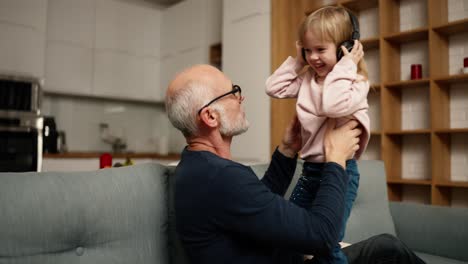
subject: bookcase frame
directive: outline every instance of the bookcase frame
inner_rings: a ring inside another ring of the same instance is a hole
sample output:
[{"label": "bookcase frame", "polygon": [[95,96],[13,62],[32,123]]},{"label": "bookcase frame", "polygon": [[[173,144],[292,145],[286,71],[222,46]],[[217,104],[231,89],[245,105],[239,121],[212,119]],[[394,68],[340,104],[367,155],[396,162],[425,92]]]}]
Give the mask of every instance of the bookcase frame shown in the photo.
[{"label": "bookcase frame", "polygon": [[[380,137],[380,159],[384,160],[387,176],[388,196],[391,201],[403,201],[403,189],[408,186],[426,189],[430,196],[425,199],[434,205],[450,206],[452,189],[459,188],[468,191],[468,182],[451,181],[451,138],[455,133],[468,137],[468,128],[450,128],[450,85],[457,83],[468,84],[468,74],[449,75],[449,38],[454,35],[468,32],[468,18],[450,22],[448,16],[448,0],[425,0],[427,5],[427,22],[425,26],[400,32],[400,0],[394,0],[272,0],[272,33],[271,38],[272,52],[271,71],[275,71],[288,55],[295,56],[296,29],[304,16],[325,5],[337,5],[346,7],[356,13],[371,8],[378,7],[379,30],[378,35],[361,40],[365,49],[379,49],[380,63],[380,82],[371,84],[371,92],[380,93],[380,129],[372,132],[372,137]],[[402,178],[402,158],[403,138],[409,135],[428,137],[430,144],[430,172],[429,179],[418,180]],[[402,91],[421,86],[429,88],[429,128],[409,130],[402,129]],[[429,57],[429,75],[417,80],[400,80],[400,48],[402,44],[416,41],[427,41]],[[295,99],[271,99],[271,152],[275,149],[281,139],[283,130],[295,113]]]}]

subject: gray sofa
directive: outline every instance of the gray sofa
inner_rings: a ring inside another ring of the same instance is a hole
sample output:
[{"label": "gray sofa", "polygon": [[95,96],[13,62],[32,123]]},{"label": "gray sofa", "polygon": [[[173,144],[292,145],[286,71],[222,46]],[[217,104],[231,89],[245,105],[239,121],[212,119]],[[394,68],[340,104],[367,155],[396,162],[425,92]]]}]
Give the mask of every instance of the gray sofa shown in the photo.
[{"label": "gray sofa", "polygon": [[[156,164],[141,165],[88,172],[10,173],[0,173],[0,263],[140,263],[171,263],[182,264],[186,262],[181,245],[176,236],[174,225],[174,213],[172,207],[174,168]],[[387,202],[386,186],[383,163],[379,161],[361,161],[359,165],[361,172],[361,184],[357,200],[349,220],[345,242],[355,242],[376,234],[385,233],[395,234],[429,263],[468,263],[468,208],[450,208]],[[266,169],[266,165],[257,165],[252,167],[259,176]],[[299,174],[301,162],[296,173],[295,182]]]}]

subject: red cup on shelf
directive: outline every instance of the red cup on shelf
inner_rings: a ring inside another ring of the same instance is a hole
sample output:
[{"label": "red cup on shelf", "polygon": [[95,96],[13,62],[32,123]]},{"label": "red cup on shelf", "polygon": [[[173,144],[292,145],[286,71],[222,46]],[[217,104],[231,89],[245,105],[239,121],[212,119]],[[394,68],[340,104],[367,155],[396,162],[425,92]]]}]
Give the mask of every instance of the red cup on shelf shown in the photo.
[{"label": "red cup on shelf", "polygon": [[420,64],[412,64],[411,67],[411,80],[421,79],[422,77],[422,65]]},{"label": "red cup on shelf", "polygon": [[100,156],[100,169],[107,168],[111,168],[112,166],[112,158],[111,154],[107,153],[105,153]]}]

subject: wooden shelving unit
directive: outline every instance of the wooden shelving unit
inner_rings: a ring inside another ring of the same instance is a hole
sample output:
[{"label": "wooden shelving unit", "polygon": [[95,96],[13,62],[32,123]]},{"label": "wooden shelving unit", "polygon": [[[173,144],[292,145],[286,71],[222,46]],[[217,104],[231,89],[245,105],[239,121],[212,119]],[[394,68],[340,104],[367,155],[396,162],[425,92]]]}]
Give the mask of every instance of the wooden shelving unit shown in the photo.
[{"label": "wooden shelving unit", "polygon": [[[464,204],[468,204],[468,181],[452,180],[452,165],[453,145],[456,140],[468,141],[468,127],[455,128],[451,126],[451,85],[468,85],[468,74],[449,74],[449,47],[451,37],[468,32],[468,17],[449,22],[448,11],[448,0],[419,0],[424,8],[418,9],[427,20],[422,24],[410,29],[400,30],[400,22],[407,17],[400,18],[401,0],[317,0],[313,1],[303,0],[294,1],[282,0],[272,0],[272,72],[276,69],[288,55],[295,56],[294,40],[296,40],[295,29],[304,15],[326,5],[338,5],[346,7],[358,15],[365,11],[377,12],[378,25],[378,34],[362,39],[365,50],[373,50],[378,54],[380,70],[378,83],[372,83],[369,95],[379,98],[379,126],[373,126],[371,134],[372,151],[378,150],[380,159],[385,161],[389,199],[393,201],[405,201],[405,197],[412,192],[420,196],[417,200],[435,205],[451,206],[453,190],[466,193]],[[272,100],[271,150],[281,141],[282,131],[295,112],[295,100]],[[427,50],[427,63],[423,65],[423,79],[411,80],[402,79],[402,68],[405,45],[422,45],[421,50]],[[427,119],[427,125],[414,128],[405,127],[403,121],[407,113],[404,109],[408,94],[413,96],[422,94],[415,99],[426,106],[427,110],[418,112],[422,119]],[[415,164],[424,167],[419,178],[407,177],[408,167]],[[422,161],[414,162],[405,158],[405,148],[410,149]]]}]

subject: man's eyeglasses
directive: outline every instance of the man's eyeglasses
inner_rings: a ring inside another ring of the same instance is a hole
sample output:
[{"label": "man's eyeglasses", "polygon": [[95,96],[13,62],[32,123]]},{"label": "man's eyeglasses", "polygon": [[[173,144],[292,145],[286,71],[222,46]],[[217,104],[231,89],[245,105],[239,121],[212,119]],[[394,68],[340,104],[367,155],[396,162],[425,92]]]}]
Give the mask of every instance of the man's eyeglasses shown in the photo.
[{"label": "man's eyeglasses", "polygon": [[[241,94],[241,87],[237,85],[233,85],[232,88],[232,90],[215,98],[206,104],[198,111],[198,114],[199,116],[202,110],[210,105],[216,101],[222,98],[231,94],[233,94],[239,99],[241,99],[242,95]],[[236,94],[237,93],[239,94]]]}]

